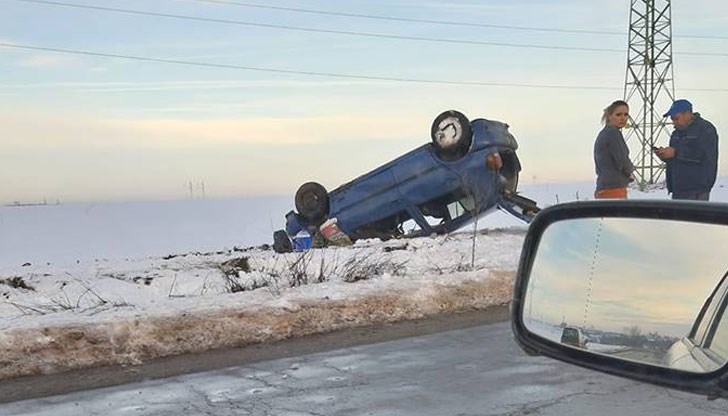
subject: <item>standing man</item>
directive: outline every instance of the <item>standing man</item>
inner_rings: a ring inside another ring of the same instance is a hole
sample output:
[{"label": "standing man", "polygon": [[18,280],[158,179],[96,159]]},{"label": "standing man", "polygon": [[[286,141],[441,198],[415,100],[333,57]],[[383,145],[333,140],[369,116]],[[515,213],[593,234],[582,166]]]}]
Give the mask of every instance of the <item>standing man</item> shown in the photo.
[{"label": "standing man", "polygon": [[672,199],[697,200],[708,201],[711,190],[716,180],[718,162],[718,134],[713,124],[701,117],[699,113],[693,113],[692,105],[688,100],[680,99],[674,102],[664,117],[670,117],[674,126],[674,130],[670,138],[669,147],[661,147],[653,149],[657,156],[667,164],[666,179],[668,193],[672,193]]}]

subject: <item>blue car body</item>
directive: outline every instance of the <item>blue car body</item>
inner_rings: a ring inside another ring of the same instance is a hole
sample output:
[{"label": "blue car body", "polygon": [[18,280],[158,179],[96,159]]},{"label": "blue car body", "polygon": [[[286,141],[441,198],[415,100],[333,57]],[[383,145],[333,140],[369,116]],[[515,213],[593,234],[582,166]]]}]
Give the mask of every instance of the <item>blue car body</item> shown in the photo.
[{"label": "blue car body", "polygon": [[[500,207],[525,221],[530,221],[531,215],[538,210],[534,202],[517,195],[517,182],[521,166],[516,154],[518,144],[505,123],[486,119],[476,119],[471,122],[472,139],[466,153],[454,161],[443,158],[432,143],[425,144],[329,192],[327,219],[336,219],[337,226],[352,240],[377,237],[383,239],[405,235],[415,236],[450,232],[462,227],[476,218]],[[286,234],[293,238],[300,230],[310,228],[305,219],[291,210],[286,217]],[[499,170],[486,167],[486,157],[496,153],[503,162]],[[411,220],[417,225],[415,231],[406,232],[401,226]]]}]

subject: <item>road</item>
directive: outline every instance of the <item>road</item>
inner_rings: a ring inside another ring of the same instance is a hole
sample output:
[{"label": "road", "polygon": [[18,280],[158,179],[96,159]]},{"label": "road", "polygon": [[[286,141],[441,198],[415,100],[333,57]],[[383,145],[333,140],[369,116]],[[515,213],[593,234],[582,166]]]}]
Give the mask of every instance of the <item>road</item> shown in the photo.
[{"label": "road", "polygon": [[[127,384],[2,404],[0,410],[1,415],[97,415],[102,416],[151,415],[254,415],[258,416],[349,415],[468,415],[541,415],[545,416],[592,415],[706,415],[724,414],[728,408],[728,402],[708,401],[702,397],[668,390],[588,371],[542,357],[528,357],[515,345],[508,321],[471,326],[460,323],[461,328],[405,338],[399,336],[377,343],[342,347],[322,352],[259,361],[230,354],[228,361],[252,361],[246,364],[154,380],[136,381]],[[4,382],[0,390],[5,398],[43,384],[36,379],[36,384],[15,384],[14,391]],[[281,355],[290,355],[297,347],[283,347]],[[187,367],[163,371],[192,371],[196,364]],[[211,359],[211,367],[221,366],[224,362]],[[63,378],[52,378],[51,383],[64,384]],[[383,330],[374,332],[373,338],[382,337]],[[128,371],[116,371],[117,376],[123,378]],[[67,377],[67,383],[74,384],[73,377]],[[155,377],[150,373],[141,377]]]}]

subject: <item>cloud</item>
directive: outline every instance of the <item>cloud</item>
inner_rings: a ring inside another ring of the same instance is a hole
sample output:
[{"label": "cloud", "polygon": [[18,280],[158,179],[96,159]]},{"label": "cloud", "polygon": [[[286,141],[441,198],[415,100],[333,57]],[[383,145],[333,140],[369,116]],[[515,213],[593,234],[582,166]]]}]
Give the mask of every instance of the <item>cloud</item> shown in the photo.
[{"label": "cloud", "polygon": [[189,119],[163,118],[146,119],[142,118],[96,118],[88,114],[77,114],[57,115],[53,114],[15,115],[0,115],[4,133],[4,147],[25,148],[87,147],[91,148],[108,147],[134,147],[173,148],[204,147],[227,143],[256,144],[275,146],[347,141],[365,138],[372,140],[389,140],[420,136],[421,128],[400,117],[374,116],[341,116],[331,115],[315,117],[268,117]]},{"label": "cloud", "polygon": [[[445,3],[433,2],[417,5],[420,7],[449,12],[454,10],[471,14],[474,22],[476,17],[486,16],[496,20],[482,23],[501,24],[508,24],[516,20],[523,22],[514,26],[556,27],[560,24],[544,23],[543,16],[558,16],[565,28],[564,21],[582,22],[595,14],[591,12],[594,8],[592,3],[575,0],[554,2],[550,1],[531,0],[516,2],[489,2],[485,4],[477,2],[449,2]],[[600,9],[610,13],[624,13],[626,23],[629,10],[628,5],[604,3],[599,5]],[[599,29],[583,22],[582,27],[586,29]]]},{"label": "cloud", "polygon": [[[296,80],[272,79],[245,81],[233,80],[216,80],[212,81],[202,80],[158,81],[146,82],[142,81],[128,82],[55,82],[28,83],[10,84],[0,84],[0,91],[8,90],[61,89],[72,89],[79,92],[100,93],[141,92],[186,91],[199,90],[203,91],[220,90],[227,91],[239,89],[258,88],[305,88],[337,87],[354,85],[365,86],[392,84],[384,81],[346,80]],[[108,71],[106,67],[94,67],[93,71]]]},{"label": "cloud", "polygon": [[66,67],[72,64],[76,61],[73,57],[57,54],[34,54],[16,61],[15,65],[28,68],[41,68],[45,69],[50,68]]}]

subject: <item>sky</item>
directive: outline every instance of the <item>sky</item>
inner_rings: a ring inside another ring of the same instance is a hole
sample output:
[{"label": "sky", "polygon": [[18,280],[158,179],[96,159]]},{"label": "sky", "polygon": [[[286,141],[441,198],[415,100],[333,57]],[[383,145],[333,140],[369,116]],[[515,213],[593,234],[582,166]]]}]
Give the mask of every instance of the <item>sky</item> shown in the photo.
[{"label": "sky", "polygon": [[[0,202],[141,200],[293,194],[301,183],[313,179],[332,189],[430,140],[430,122],[442,111],[456,108],[472,119],[483,117],[507,122],[520,143],[519,154],[523,167],[521,183],[593,179],[592,146],[603,107],[623,95],[630,2],[539,1],[535,0],[432,2],[408,0],[239,2],[222,0],[105,1],[101,0],[70,0],[52,4],[13,0],[0,0],[0,126]],[[726,61],[728,13],[718,0],[672,3],[676,96],[689,98],[701,114],[716,125],[719,132],[728,131],[728,116],[724,111],[728,88],[722,76]],[[553,29],[612,32],[608,34],[557,31]],[[728,172],[728,159],[722,158],[721,173]],[[409,19],[463,24],[413,22]]]}]

